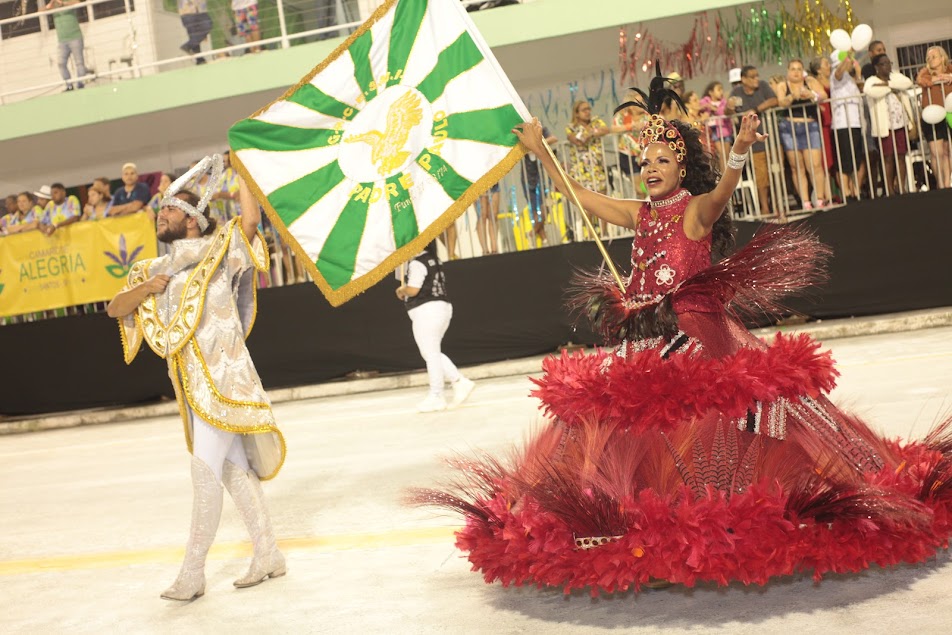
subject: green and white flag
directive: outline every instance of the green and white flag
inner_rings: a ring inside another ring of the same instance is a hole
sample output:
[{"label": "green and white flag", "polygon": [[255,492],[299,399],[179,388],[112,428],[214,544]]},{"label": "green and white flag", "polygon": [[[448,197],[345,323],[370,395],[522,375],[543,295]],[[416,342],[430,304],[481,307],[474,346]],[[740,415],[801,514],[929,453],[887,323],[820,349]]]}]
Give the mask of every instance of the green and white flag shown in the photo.
[{"label": "green and white flag", "polygon": [[272,222],[302,260],[329,302],[335,307],[362,292],[422,250],[521,159],[523,151],[511,129],[530,115],[458,0],[388,0],[330,56],[281,97],[228,130],[233,161],[264,206]]}]

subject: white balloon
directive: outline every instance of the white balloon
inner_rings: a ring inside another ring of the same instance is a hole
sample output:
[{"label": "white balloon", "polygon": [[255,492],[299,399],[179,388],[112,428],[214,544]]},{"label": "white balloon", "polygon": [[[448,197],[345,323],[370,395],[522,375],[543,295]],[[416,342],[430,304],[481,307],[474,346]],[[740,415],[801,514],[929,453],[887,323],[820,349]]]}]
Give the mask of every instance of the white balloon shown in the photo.
[{"label": "white balloon", "polygon": [[950,93],[946,96],[945,101],[945,110],[950,113],[952,113],[952,93]]},{"label": "white balloon", "polygon": [[830,33],[830,42],[833,48],[837,50],[849,50],[852,44],[850,36],[844,29],[837,29]]},{"label": "white balloon", "polygon": [[946,114],[945,110],[942,106],[935,104],[924,107],[922,111],[922,118],[926,123],[934,125],[944,121]]},{"label": "white balloon", "polygon": [[872,28],[866,24],[861,24],[853,29],[851,37],[851,43],[853,50],[858,52],[867,49],[867,48],[872,40],[873,34]]}]

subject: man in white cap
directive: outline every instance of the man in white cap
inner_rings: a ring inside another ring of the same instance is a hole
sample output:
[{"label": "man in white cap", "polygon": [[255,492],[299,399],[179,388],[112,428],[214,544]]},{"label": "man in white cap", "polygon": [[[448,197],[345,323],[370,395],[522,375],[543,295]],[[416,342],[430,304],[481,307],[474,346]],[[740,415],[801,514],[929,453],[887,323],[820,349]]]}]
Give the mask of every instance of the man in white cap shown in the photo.
[{"label": "man in white cap", "polygon": [[52,191],[50,185],[43,185],[38,190],[33,192],[33,195],[35,199],[35,204],[39,207],[41,211],[44,210],[52,198]]},{"label": "man in white cap", "polygon": [[148,185],[139,181],[139,177],[136,164],[129,162],[122,165],[122,180],[125,185],[113,194],[113,205],[109,211],[109,216],[119,216],[134,213],[142,210],[150,202],[151,195]]},{"label": "man in white cap", "polygon": [[733,88],[740,84],[742,78],[741,75],[741,68],[736,67],[729,70],[729,82]]},{"label": "man in white cap", "polygon": [[[136,262],[130,270],[126,287],[107,305],[108,315],[119,318],[125,362],[131,363],[143,341],[167,362],[184,424],[187,448],[192,454],[193,507],[190,532],[181,569],[176,581],[160,597],[171,600],[190,601],[205,594],[205,560],[216,535],[222,511],[223,487],[228,490],[253,540],[254,556],[247,574],[233,583],[241,589],[286,574],[285,558],[278,549],[260,481],[276,477],[285,459],[285,441],[275,422],[270,402],[245,344],[256,314],[255,278],[258,272],[268,270],[269,259],[263,238],[257,231],[261,211],[252,193],[240,182],[242,214],[219,228],[207,209],[210,196],[220,185],[223,166],[220,154],[205,159],[167,188],[157,219],[157,238],[170,246],[165,256]],[[211,186],[201,198],[184,187],[194,184],[207,169],[212,169]]]}]

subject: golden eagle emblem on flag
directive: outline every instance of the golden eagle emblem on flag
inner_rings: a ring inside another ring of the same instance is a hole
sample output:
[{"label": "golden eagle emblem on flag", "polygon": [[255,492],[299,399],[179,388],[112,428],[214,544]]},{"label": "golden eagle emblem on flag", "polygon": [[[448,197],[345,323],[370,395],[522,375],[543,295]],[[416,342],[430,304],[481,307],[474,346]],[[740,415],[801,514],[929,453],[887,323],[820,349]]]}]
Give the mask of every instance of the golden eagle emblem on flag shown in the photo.
[{"label": "golden eagle emblem on flag", "polygon": [[373,130],[344,139],[346,143],[366,142],[372,146],[371,159],[378,167],[379,173],[383,176],[388,176],[406,162],[411,152],[402,150],[407,143],[411,129],[422,122],[421,98],[417,95],[408,92],[395,102],[389,109],[384,132]]},{"label": "golden eagle emblem on flag", "polygon": [[419,253],[519,161],[525,153],[511,129],[531,117],[458,0],[388,0],[334,52],[281,97],[231,127],[228,134],[234,164],[265,209],[268,218],[303,263],[329,302],[336,306],[362,292]]}]

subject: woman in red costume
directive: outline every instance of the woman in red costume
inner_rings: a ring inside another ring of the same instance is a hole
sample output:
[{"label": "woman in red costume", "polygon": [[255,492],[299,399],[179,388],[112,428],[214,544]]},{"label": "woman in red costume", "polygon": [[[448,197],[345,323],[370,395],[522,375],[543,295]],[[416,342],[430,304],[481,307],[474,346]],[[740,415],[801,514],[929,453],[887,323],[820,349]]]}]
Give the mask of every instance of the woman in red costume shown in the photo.
[{"label": "woman in red costume", "polygon": [[[825,395],[834,387],[836,374],[831,357],[807,336],[777,336],[769,345],[754,336],[741,324],[743,315],[778,312],[781,297],[820,280],[828,250],[803,228],[788,226],[760,233],[742,250],[712,265],[712,254],[729,247],[733,237],[725,207],[739,179],[749,147],[762,138],[756,113],[744,116],[721,180],[695,129],[676,120],[667,122],[654,114],[642,134],[642,173],[651,201],[616,200],[572,184],[583,207],[603,220],[634,230],[632,273],[623,292],[608,275],[576,278],[571,303],[614,348],[546,359],[536,393],[552,421],[508,461],[487,456],[452,461],[461,472],[451,489],[416,491],[416,502],[459,510],[467,521],[456,542],[487,581],[614,592],[661,580],[693,586],[697,581],[765,583],[772,577],[810,570],[815,576],[925,560],[946,546],[952,527],[952,435],[947,421],[921,442],[903,444],[882,439],[859,420],[835,408]],[[528,150],[535,153],[564,195],[567,189],[545,147],[537,119],[514,130]],[[640,107],[655,114],[671,95],[658,76]]]}]

